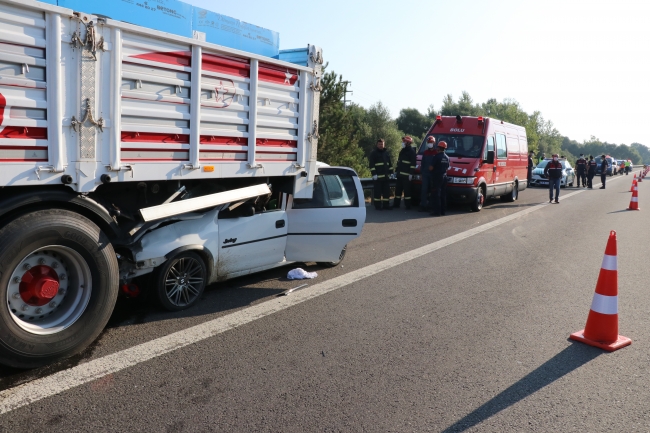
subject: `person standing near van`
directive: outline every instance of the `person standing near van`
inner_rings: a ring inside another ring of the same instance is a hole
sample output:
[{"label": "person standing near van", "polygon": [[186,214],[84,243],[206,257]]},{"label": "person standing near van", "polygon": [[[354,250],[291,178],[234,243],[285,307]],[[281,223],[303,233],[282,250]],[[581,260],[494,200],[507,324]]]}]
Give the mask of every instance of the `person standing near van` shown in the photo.
[{"label": "person standing near van", "polygon": [[373,196],[375,207],[378,211],[384,209],[389,210],[391,209],[389,200],[390,196],[389,179],[392,168],[392,164],[390,154],[385,147],[385,140],[381,138],[377,140],[376,147],[371,153],[369,157],[369,165],[373,181]]},{"label": "person standing near van", "polygon": [[416,153],[412,146],[413,139],[409,136],[402,137],[402,149],[399,154],[395,170],[396,178],[395,196],[393,206],[393,208],[399,208],[402,194],[403,191],[404,197],[405,207],[407,210],[411,208],[411,182],[416,163]]},{"label": "person standing near van", "polygon": [[535,153],[531,151],[529,154],[528,158],[527,173],[527,185],[530,186],[532,181],[532,171],[534,167],[534,163],[533,158]]},{"label": "person standing near van", "polygon": [[587,183],[588,181],[587,187],[590,189],[594,188],[593,187],[593,179],[596,173],[596,169],[597,165],[596,161],[594,159],[593,155],[589,155],[589,161],[587,164]]},{"label": "person standing near van", "polygon": [[541,153],[541,155],[538,160],[538,164],[545,160],[546,159],[545,154],[546,153]]},{"label": "person standing near van", "polygon": [[549,203],[553,203],[553,191],[555,188],[555,203],[559,203],[560,183],[562,175],[562,165],[557,154],[553,154],[552,159],[546,166],[544,170],[544,174],[548,177],[549,181]]},{"label": "person standing near van", "polygon": [[438,150],[432,161],[432,169],[431,173],[432,189],[431,194],[433,211],[430,215],[434,216],[444,216],[446,213],[446,203],[447,171],[450,165],[450,161],[445,152],[448,144],[444,141],[440,141],[438,144]]},{"label": "person standing near van", "polygon": [[437,152],[434,148],[436,141],[433,136],[428,136],[426,149],[422,156],[420,171],[422,184],[421,188],[420,203],[420,212],[429,211],[431,205],[429,201],[429,193],[431,189],[432,163]]},{"label": "person standing near van", "polygon": [[601,179],[602,185],[599,189],[605,189],[606,185],[606,181],[608,164],[606,158],[605,154],[601,155]]},{"label": "person standing near van", "polygon": [[576,162],[577,182],[577,186],[580,187],[582,181],[582,187],[586,187],[586,176],[587,162],[585,159],[583,154],[580,154],[580,156]]},{"label": "person standing near van", "polygon": [[628,175],[631,170],[631,161],[629,160],[627,160],[624,162],[625,166],[625,174]]}]

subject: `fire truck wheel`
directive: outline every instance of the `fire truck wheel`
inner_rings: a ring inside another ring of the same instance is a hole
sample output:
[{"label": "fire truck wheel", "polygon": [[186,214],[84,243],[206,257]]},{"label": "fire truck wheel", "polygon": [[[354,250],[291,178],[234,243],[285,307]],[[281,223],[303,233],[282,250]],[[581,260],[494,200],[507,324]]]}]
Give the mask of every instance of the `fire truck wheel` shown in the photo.
[{"label": "fire truck wheel", "polygon": [[515,182],[513,188],[513,189],[510,194],[501,197],[507,202],[513,202],[517,200],[518,198],[518,184],[519,183]]},{"label": "fire truck wheel", "polygon": [[198,302],[204,290],[207,277],[207,268],[202,258],[197,254],[190,251],[180,253],[164,262],[156,271],[155,282],[155,288],[158,300],[161,306],[169,311],[178,311],[186,309]]},{"label": "fire truck wheel", "polygon": [[343,248],[337,261],[329,262],[319,262],[318,264],[322,266],[329,267],[335,267],[339,265],[343,260],[345,257],[347,248],[346,244]]},{"label": "fire truck wheel", "polygon": [[35,368],[79,353],[97,338],[109,319],[117,298],[119,278],[117,257],[109,240],[93,222],[78,214],[67,210],[49,209],[26,214],[5,225],[0,231],[0,296],[5,306],[0,308],[0,363],[17,368]]},{"label": "fire truck wheel", "polygon": [[471,203],[471,211],[475,212],[479,212],[482,208],[484,203],[485,197],[485,191],[484,186],[480,186],[478,189],[477,195],[473,203]]}]

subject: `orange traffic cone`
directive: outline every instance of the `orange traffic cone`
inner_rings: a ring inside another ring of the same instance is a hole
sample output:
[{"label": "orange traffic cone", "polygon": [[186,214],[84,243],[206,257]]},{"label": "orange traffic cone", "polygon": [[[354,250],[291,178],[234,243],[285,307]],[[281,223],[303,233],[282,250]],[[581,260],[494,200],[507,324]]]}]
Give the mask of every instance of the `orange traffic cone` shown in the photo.
[{"label": "orange traffic cone", "polygon": [[627,210],[640,210],[638,204],[638,187],[636,184],[633,188],[633,190],[631,199],[630,204]]},{"label": "orange traffic cone", "polygon": [[617,263],[617,245],[616,232],[611,230],[591,306],[585,329],[570,335],[570,339],[582,342],[611,352],[631,344],[633,342],[628,338],[618,334],[618,286]]},{"label": "orange traffic cone", "polygon": [[632,183],[631,187],[630,192],[633,192],[635,187],[637,186],[637,181],[635,177],[632,182]]},{"label": "orange traffic cone", "polygon": [[639,183],[642,182],[643,176],[642,177],[642,172],[640,172],[638,177],[638,181]]}]

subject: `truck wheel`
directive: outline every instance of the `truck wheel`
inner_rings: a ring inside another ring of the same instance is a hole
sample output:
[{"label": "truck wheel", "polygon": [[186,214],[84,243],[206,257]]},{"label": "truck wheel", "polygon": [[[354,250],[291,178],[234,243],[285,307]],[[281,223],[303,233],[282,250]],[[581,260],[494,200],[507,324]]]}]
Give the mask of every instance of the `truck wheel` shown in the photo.
[{"label": "truck wheel", "polygon": [[517,200],[518,198],[518,182],[515,182],[511,194],[504,196],[504,201],[509,202],[513,202]]},{"label": "truck wheel", "polygon": [[476,199],[475,200],[471,205],[471,211],[475,212],[479,212],[482,208],[484,203],[485,197],[484,187],[482,185],[478,190]]},{"label": "truck wheel", "polygon": [[194,305],[200,298],[204,290],[207,276],[206,265],[199,255],[190,251],[180,253],[168,260],[159,267],[156,274],[155,283],[155,288],[160,305],[168,311],[178,311],[186,309]]},{"label": "truck wheel", "polygon": [[0,363],[17,368],[35,368],[73,355],[80,352],[96,339],[110,318],[117,298],[119,277],[116,255],[108,239],[94,223],[79,214],[66,210],[52,209],[28,213],[11,222],[0,230],[0,299],[4,299],[4,307],[0,307]]},{"label": "truck wheel", "polygon": [[345,258],[347,247],[347,245],[345,245],[342,250],[337,261],[329,262],[318,262],[317,264],[321,266],[330,267],[335,267],[339,265],[343,260]]}]

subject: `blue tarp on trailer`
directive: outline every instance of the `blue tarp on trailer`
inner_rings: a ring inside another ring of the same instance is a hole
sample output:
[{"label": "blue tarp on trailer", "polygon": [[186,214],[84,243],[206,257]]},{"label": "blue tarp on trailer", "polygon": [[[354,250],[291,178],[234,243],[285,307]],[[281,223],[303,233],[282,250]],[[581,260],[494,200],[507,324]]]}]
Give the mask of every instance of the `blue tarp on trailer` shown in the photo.
[{"label": "blue tarp on trailer", "polygon": [[203,9],[194,7],[193,13],[192,28],[197,31],[206,33],[206,41],[224,46],[270,57],[278,56],[279,50],[279,33],[223,15]]},{"label": "blue tarp on trailer", "polygon": [[103,16],[141,26],[187,37],[192,37],[192,6],[177,0],[136,1],[132,0],[105,0],[101,1],[81,0],[58,0],[58,5],[77,11]]}]

